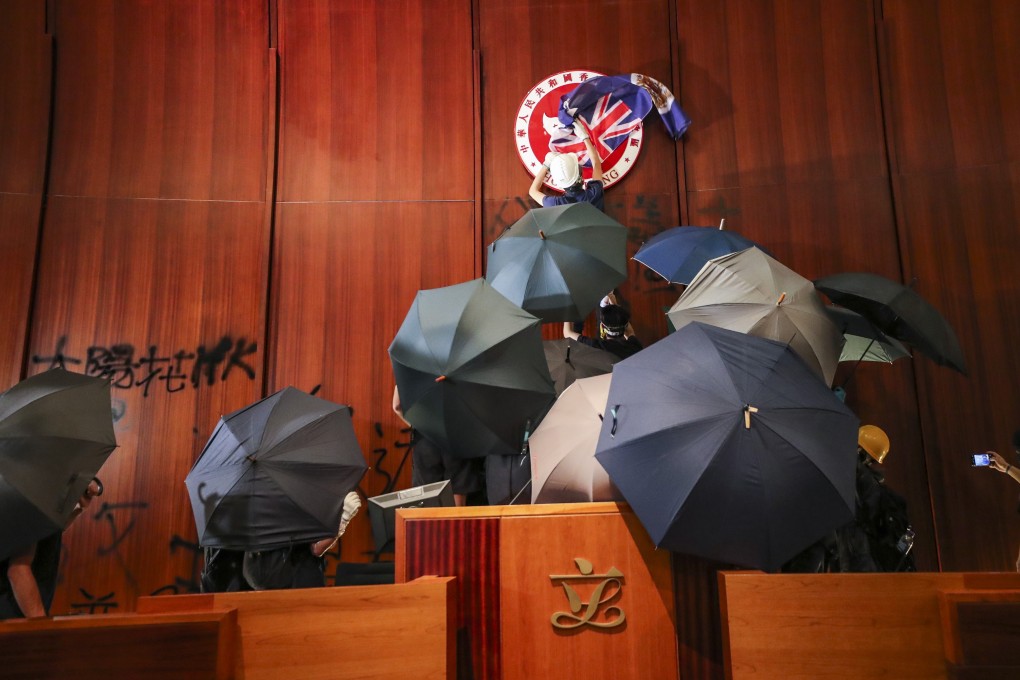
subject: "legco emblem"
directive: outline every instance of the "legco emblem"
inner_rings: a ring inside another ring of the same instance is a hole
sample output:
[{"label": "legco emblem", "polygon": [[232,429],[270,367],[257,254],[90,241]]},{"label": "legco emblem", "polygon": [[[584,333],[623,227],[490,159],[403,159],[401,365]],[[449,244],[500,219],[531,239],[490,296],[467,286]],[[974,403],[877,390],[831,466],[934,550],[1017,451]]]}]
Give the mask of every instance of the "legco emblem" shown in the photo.
[{"label": "legco emblem", "polygon": [[[514,126],[515,143],[518,154],[528,172],[533,176],[537,173],[547,153],[552,150],[578,153],[583,167],[583,176],[586,180],[591,178],[591,170],[584,144],[571,136],[569,130],[565,131],[557,117],[562,97],[589,79],[603,74],[594,71],[574,70],[553,74],[534,85],[525,96],[518,110]],[[607,99],[594,113],[583,117],[592,133],[592,141],[602,160],[603,182],[607,189],[621,180],[632,168],[641,150],[643,135],[643,129],[639,120],[635,121],[629,108],[619,101],[614,102]],[[602,140],[628,133],[628,139],[614,150],[605,144]],[[555,191],[560,191],[547,176],[544,185]]]}]

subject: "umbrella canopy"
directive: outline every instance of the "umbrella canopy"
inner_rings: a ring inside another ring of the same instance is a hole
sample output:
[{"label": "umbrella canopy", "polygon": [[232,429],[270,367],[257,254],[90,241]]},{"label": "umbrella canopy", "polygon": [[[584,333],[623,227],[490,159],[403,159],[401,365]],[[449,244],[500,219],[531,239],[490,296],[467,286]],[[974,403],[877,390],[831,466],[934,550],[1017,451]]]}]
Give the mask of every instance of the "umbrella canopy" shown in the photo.
[{"label": "umbrella canopy", "polygon": [[826,306],[825,311],[842,333],[845,341],[838,361],[862,361],[892,363],[899,359],[910,356],[910,353],[902,343],[880,331],[864,317],[851,310],[835,306]]},{"label": "umbrella canopy", "polygon": [[0,559],[4,559],[19,550],[55,532],[63,530],[84,490],[117,445],[113,428],[109,381],[55,368],[22,381],[0,395],[0,518]]},{"label": "umbrella canopy", "polygon": [[688,284],[693,280],[706,262],[712,259],[753,247],[757,244],[735,232],[724,230],[721,223],[718,228],[697,226],[681,226],[672,228],[658,234],[641,246],[633,258],[649,268],[671,283]]},{"label": "umbrella canopy", "polygon": [[248,551],[266,550],[311,542],[336,534],[345,495],[355,488],[368,468],[353,430],[349,407],[330,402],[289,387],[222,418],[185,480],[196,522],[201,546]]},{"label": "umbrella canopy", "polygon": [[486,280],[512,302],[546,322],[583,320],[607,292],[627,278],[626,228],[589,203],[576,203],[553,207],[532,209],[503,233],[489,248]]},{"label": "umbrella canopy", "polygon": [[695,322],[615,366],[596,456],[659,547],[749,567],[774,570],[795,554],[853,517],[859,419],[816,377],[789,345]]},{"label": "umbrella canopy", "polygon": [[621,359],[610,352],[589,346],[570,338],[554,340],[544,341],[543,346],[549,370],[555,384],[555,390],[557,397],[576,380],[610,373],[614,364]]},{"label": "umbrella canopy", "polygon": [[534,429],[556,394],[543,351],[539,320],[505,298],[482,278],[465,283],[419,292],[389,349],[391,361],[405,419],[428,438],[456,456],[468,459],[492,454],[513,455],[522,451],[526,431]]},{"label": "umbrella canopy", "polygon": [[823,304],[811,282],[757,248],[749,249],[710,260],[668,312],[669,319],[677,329],[696,321],[789,344],[827,384],[831,385],[837,366],[843,339],[838,329],[826,315]]},{"label": "umbrella canopy", "polygon": [[948,366],[966,375],[965,361],[954,330],[939,312],[910,287],[879,275],[865,272],[850,272],[829,276],[815,281],[816,288],[827,295],[832,302],[859,313],[886,334],[908,343],[940,365]]},{"label": "umbrella canopy", "polygon": [[557,503],[623,500],[623,496],[613,487],[605,470],[594,458],[612,378],[609,374],[575,380],[560,396],[529,440],[532,472],[532,503]]}]

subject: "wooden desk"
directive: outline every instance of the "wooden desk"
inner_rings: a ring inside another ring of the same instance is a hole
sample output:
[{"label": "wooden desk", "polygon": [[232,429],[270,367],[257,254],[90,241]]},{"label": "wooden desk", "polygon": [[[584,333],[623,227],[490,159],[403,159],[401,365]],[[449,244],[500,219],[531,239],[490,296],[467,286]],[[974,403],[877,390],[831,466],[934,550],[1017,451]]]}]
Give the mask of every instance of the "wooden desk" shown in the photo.
[{"label": "wooden desk", "polygon": [[455,578],[422,578],[405,584],[147,597],[138,598],[138,612],[192,612],[228,608],[237,610],[238,644],[234,670],[237,678],[248,680],[289,678],[316,679],[354,678],[380,680],[405,680],[411,668],[416,679],[455,679]]},{"label": "wooden desk", "polygon": [[224,679],[233,677],[237,616],[234,610],[217,609],[203,612],[89,615],[0,622],[0,677],[7,679],[39,680],[46,678],[111,680],[115,678],[135,678],[176,680],[183,677],[195,679]]},{"label": "wooden desk", "polygon": [[898,680],[948,678],[939,600],[940,592],[1020,590],[1020,574],[915,573],[887,574],[766,574],[759,572],[719,572],[720,596],[726,677],[735,680],[845,678],[894,678]]}]

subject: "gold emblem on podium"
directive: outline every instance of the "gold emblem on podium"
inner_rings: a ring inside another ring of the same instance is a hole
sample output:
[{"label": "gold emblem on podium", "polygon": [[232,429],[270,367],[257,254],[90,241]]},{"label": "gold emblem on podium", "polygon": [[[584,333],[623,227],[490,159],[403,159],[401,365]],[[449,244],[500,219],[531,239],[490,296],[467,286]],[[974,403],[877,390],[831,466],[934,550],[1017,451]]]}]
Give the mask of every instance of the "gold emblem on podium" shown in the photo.
[{"label": "gold emblem on podium", "polygon": [[[552,614],[551,621],[554,628],[565,630],[575,629],[585,625],[606,629],[622,625],[625,620],[625,612],[616,604],[602,608],[603,620],[596,620],[601,606],[605,605],[622,593],[622,581],[625,575],[613,566],[604,574],[595,574],[592,562],[582,558],[574,558],[579,574],[558,574],[550,575],[550,580],[561,582],[569,603],[570,611],[559,611]],[[592,581],[598,579],[603,579],[594,589],[588,601],[582,601],[581,596],[570,583],[580,581]]]}]

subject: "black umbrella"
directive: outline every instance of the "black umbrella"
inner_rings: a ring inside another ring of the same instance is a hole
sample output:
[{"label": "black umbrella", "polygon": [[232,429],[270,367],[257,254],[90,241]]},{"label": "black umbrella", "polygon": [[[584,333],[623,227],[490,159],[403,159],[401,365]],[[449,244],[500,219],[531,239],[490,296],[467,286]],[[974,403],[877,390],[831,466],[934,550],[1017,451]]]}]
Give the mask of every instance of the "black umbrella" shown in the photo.
[{"label": "black umbrella", "polygon": [[561,206],[533,209],[509,228],[489,247],[486,280],[509,300],[546,322],[583,320],[601,299],[627,276],[626,245],[626,228],[589,203],[575,203]]},{"label": "black umbrella", "polygon": [[185,480],[197,525],[199,542],[204,547],[257,551],[315,541],[336,534],[345,495],[355,488],[368,468],[353,430],[349,407],[330,402],[290,387],[223,417]]},{"label": "black umbrella", "polygon": [[615,366],[596,456],[658,546],[729,563],[774,570],[806,546],[853,518],[858,420],[787,344],[694,322]]},{"label": "black umbrella", "polygon": [[0,545],[0,560],[65,527],[85,489],[117,445],[113,429],[109,381],[56,368],[24,380],[0,395]]},{"label": "black umbrella", "polygon": [[866,318],[885,334],[908,343],[940,365],[948,366],[966,375],[965,360],[954,331],[942,315],[913,289],[880,275],[864,272],[852,272],[832,275],[815,281],[815,287],[829,297],[832,302],[857,312]]},{"label": "black umbrella", "polygon": [[550,373],[554,381],[556,396],[560,394],[577,379],[597,376],[611,372],[614,364],[621,359],[610,352],[586,345],[570,338],[544,341],[543,346]]},{"label": "black umbrella", "polygon": [[419,292],[389,349],[404,418],[428,438],[458,457],[471,458],[494,454],[512,455],[521,452],[526,431],[534,428],[555,396],[554,386],[544,356],[538,319],[506,299],[481,278],[465,283]]}]

